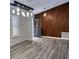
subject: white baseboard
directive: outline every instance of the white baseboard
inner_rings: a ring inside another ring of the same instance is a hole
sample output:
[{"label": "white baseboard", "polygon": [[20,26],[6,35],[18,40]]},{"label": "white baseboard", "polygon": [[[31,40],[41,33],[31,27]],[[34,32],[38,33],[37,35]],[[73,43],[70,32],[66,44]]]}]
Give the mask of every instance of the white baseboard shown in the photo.
[{"label": "white baseboard", "polygon": [[58,39],[69,40],[69,38],[64,38],[58,37],[46,36],[42,36],[42,38],[47,38]]}]

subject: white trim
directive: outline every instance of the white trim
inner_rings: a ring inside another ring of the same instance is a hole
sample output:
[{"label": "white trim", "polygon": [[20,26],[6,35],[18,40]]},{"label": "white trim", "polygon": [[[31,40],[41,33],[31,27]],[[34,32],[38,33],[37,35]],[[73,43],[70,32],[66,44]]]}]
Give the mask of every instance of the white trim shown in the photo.
[{"label": "white trim", "polygon": [[58,39],[69,40],[69,38],[65,38],[57,37],[46,36],[42,36],[42,38],[47,38]]}]

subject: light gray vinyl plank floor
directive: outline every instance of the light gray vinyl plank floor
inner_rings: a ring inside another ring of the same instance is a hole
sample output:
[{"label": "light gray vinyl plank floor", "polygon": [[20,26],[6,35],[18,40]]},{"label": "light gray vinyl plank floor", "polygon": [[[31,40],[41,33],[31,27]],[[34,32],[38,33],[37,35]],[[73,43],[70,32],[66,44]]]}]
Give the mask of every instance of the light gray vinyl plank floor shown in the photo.
[{"label": "light gray vinyl plank floor", "polygon": [[48,39],[44,38],[39,42],[29,41],[27,40],[18,44],[17,44],[13,46],[11,46],[10,51],[11,59],[69,59],[69,40],[65,40],[59,39],[60,40],[56,39]]}]

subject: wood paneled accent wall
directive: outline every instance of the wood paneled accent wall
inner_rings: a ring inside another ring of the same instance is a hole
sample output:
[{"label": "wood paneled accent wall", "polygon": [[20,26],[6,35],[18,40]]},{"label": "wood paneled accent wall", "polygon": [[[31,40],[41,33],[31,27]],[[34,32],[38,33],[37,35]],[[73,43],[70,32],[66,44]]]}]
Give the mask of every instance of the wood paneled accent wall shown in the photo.
[{"label": "wood paneled accent wall", "polygon": [[[46,11],[36,15],[35,17],[39,19],[40,19],[41,25],[40,23],[41,27],[41,34],[44,36],[49,36],[60,37],[61,36],[61,32],[69,32],[69,3],[64,3],[66,4],[61,5]],[[44,13],[48,14],[45,16],[43,16]]]}]

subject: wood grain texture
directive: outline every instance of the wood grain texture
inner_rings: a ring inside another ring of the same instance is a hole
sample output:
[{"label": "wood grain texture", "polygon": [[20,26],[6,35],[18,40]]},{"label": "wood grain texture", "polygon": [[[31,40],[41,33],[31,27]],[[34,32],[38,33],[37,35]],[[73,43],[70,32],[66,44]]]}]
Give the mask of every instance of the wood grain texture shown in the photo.
[{"label": "wood grain texture", "polygon": [[68,55],[69,57],[69,46],[68,48],[69,44],[69,41],[67,40],[63,40],[59,39],[61,40],[57,39],[49,39],[43,38],[36,41],[31,42],[33,41],[25,41],[16,45],[11,47],[11,53],[10,51],[11,55],[11,58],[9,59],[69,59]]},{"label": "wood grain texture", "polygon": [[[52,9],[46,11],[42,13],[36,15],[35,17],[39,19],[40,19],[41,27],[41,34],[44,36],[51,36],[60,37],[61,36],[61,32],[69,32],[69,3],[68,3],[61,5]],[[44,17],[43,14],[46,13],[48,14]]]}]

